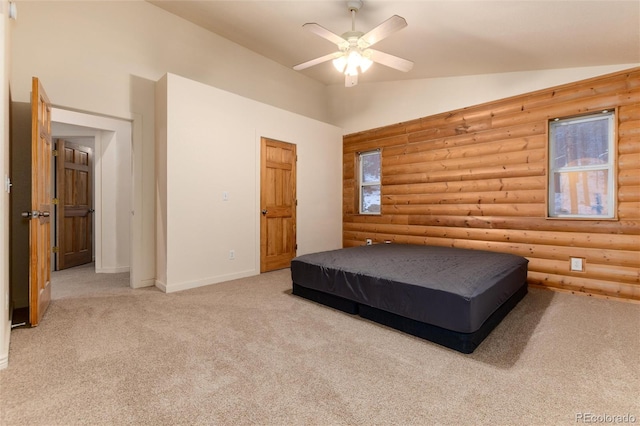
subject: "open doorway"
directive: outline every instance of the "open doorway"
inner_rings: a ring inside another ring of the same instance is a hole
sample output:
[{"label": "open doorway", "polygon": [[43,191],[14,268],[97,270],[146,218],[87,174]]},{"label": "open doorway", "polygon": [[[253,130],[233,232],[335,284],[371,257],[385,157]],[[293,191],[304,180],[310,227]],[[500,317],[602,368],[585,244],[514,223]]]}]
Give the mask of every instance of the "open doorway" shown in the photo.
[{"label": "open doorway", "polygon": [[[130,287],[141,287],[134,266],[141,256],[135,256],[131,246],[140,246],[141,217],[134,217],[134,205],[139,205],[140,187],[141,156],[136,156],[138,163],[134,164],[134,146],[140,151],[141,138],[139,125],[134,136],[133,121],[100,116],[52,107],[51,112],[51,139],[63,137],[86,143],[92,140],[94,154],[92,187],[94,188],[93,205],[92,245],[94,249],[90,265],[95,274],[125,274]],[[12,107],[12,121],[11,166],[15,184],[12,192],[10,250],[11,273],[10,286],[10,311],[13,315],[12,326],[26,325],[29,321],[20,321],[19,311],[29,312],[29,221],[25,220],[21,212],[30,210],[31,176],[29,141],[31,137],[31,104],[13,102]],[[56,239],[52,239],[51,249],[56,246]],[[138,192],[134,196],[134,181]]]},{"label": "open doorway", "polygon": [[[64,141],[72,148],[67,150],[67,156],[74,155],[83,156],[82,151],[90,151],[90,171],[93,176],[88,186],[92,199],[85,201],[87,205],[78,214],[89,213],[90,225],[91,248],[91,261],[95,266],[95,273],[114,273],[131,272],[131,246],[132,177],[132,125],[130,121],[53,108],[52,115],[52,139]],[[72,234],[56,225],[55,241],[59,243],[65,240],[61,232]],[[62,247],[57,246],[56,270],[62,269],[60,259]],[[59,150],[57,160],[59,162],[64,153]],[[57,207],[57,212],[64,214],[64,208]],[[60,224],[63,218],[57,217],[56,223]],[[57,194],[58,203],[64,194]],[[59,173],[65,173],[63,168],[58,167]],[[83,166],[70,165],[71,168],[79,168]]]}]

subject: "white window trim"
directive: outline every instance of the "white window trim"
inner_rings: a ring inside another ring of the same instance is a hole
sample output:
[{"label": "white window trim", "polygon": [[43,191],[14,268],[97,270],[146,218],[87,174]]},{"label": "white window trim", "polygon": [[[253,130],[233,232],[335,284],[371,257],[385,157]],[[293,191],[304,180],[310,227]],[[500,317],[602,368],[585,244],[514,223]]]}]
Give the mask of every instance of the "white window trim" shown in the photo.
[{"label": "white window trim", "polygon": [[[554,219],[560,218],[575,219],[615,219],[617,210],[617,181],[615,173],[616,155],[615,115],[615,111],[603,111],[600,113],[596,113],[586,116],[564,119],[556,119],[549,124],[549,134],[548,138],[549,146],[549,154],[548,193],[548,202],[547,217]],[[569,166],[554,168],[555,151],[556,145],[554,135],[554,128],[563,123],[577,123],[600,120],[608,120],[609,136],[608,146],[609,154],[608,164],[577,166]],[[609,214],[605,215],[565,214],[555,214],[555,189],[554,174],[560,172],[593,171],[606,170],[608,175],[609,188],[607,200],[610,210]],[[606,114],[606,118],[602,117]]]},{"label": "white window trim", "polygon": [[358,153],[358,179],[359,193],[358,206],[359,214],[364,215],[381,215],[381,211],[379,212],[372,212],[362,211],[363,201],[363,188],[369,186],[373,186],[377,185],[380,186],[380,208],[381,210],[382,196],[381,192],[382,190],[381,180],[370,182],[363,182],[363,162],[362,160],[364,156],[371,155],[375,154],[380,156],[380,165],[382,160],[381,155],[380,149],[376,149],[376,150],[361,152]]}]

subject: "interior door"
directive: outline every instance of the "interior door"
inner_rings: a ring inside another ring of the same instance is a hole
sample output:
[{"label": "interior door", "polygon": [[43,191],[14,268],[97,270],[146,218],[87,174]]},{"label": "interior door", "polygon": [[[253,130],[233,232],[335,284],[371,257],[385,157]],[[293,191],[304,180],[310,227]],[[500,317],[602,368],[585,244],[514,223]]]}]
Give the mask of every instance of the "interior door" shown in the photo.
[{"label": "interior door", "polygon": [[29,317],[31,326],[38,326],[51,300],[51,223],[50,219],[51,211],[51,174],[52,152],[51,127],[51,104],[39,80],[35,76],[32,80],[31,116],[32,126],[31,136],[32,150],[31,166],[32,180],[31,212],[27,212],[30,219],[29,228],[30,255],[29,282]]},{"label": "interior door", "polygon": [[293,144],[262,138],[261,145],[261,272],[265,272],[290,267],[291,261],[296,255],[296,207],[297,203],[296,194],[296,146]]},{"label": "interior door", "polygon": [[93,257],[92,246],[92,190],[91,186],[92,178],[92,149],[59,138],[56,142],[57,158],[56,189],[58,201],[57,228],[58,249],[57,262],[57,269],[60,270],[90,263]]}]

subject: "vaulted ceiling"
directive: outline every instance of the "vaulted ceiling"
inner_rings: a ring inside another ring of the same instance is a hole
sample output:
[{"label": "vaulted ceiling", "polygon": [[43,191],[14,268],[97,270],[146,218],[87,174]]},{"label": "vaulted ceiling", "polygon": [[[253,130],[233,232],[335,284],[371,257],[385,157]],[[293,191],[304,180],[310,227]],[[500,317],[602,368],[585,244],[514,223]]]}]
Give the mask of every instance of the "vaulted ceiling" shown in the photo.
[{"label": "vaulted ceiling", "polygon": [[[566,0],[548,1],[544,0],[458,1],[417,0],[405,1],[366,0],[356,17],[356,30],[366,32],[395,14],[406,18],[408,26],[378,43],[376,49],[411,60],[416,64],[410,72],[404,73],[376,64],[360,78],[360,82],[371,82],[534,70],[634,63],[640,63],[640,1],[590,0],[586,1]],[[284,1],[207,0],[203,1],[149,0],[155,5],[283,65],[289,67],[337,51],[334,44],[302,28],[303,23],[314,22],[340,35],[351,29],[351,17],[346,1],[327,0],[323,1],[290,0]],[[344,78],[334,69],[329,61],[300,72],[326,85],[342,83]]]}]

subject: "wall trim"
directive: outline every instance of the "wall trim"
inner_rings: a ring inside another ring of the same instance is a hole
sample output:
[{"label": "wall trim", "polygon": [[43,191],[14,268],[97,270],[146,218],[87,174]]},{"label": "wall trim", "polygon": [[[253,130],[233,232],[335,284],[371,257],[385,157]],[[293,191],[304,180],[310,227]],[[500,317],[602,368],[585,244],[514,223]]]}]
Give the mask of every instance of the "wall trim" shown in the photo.
[{"label": "wall trim", "polygon": [[156,281],[156,286],[167,293],[171,293],[205,286],[229,281],[259,275],[254,269],[234,273],[196,280],[183,282],[170,285],[163,285],[164,288],[160,287],[162,284]]},{"label": "wall trim", "polygon": [[0,370],[6,369],[8,367],[9,361],[10,333],[11,335],[11,320],[5,322],[4,327],[6,328],[5,333],[5,337],[2,348],[3,352],[0,354]]},{"label": "wall trim", "polygon": [[96,273],[119,273],[130,272],[130,267],[126,266],[124,267],[116,267],[100,268],[96,268]]}]

